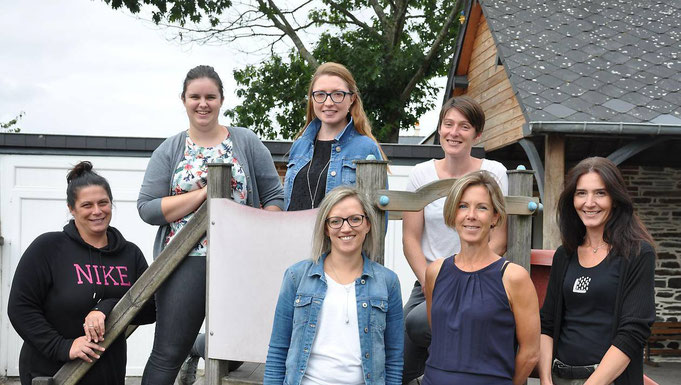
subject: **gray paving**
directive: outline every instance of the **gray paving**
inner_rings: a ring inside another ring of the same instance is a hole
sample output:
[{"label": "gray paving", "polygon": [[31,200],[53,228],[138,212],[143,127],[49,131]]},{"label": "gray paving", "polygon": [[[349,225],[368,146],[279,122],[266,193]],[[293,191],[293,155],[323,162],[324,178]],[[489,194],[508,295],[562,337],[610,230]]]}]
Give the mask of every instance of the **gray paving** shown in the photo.
[{"label": "gray paving", "polygon": [[[661,362],[658,367],[653,367],[648,365],[644,365],[644,373],[660,385],[679,385],[681,376],[681,362]],[[262,365],[251,363],[246,363],[243,367],[232,373],[223,381],[223,385],[249,385],[261,383],[262,375]],[[21,385],[16,377],[8,378],[0,377],[0,384],[5,385]],[[128,377],[126,380],[126,385],[140,385],[140,377]],[[202,371],[199,371],[199,377],[194,385],[204,385]],[[528,385],[539,385],[538,379],[528,379]],[[416,385],[415,381],[409,385]]]}]

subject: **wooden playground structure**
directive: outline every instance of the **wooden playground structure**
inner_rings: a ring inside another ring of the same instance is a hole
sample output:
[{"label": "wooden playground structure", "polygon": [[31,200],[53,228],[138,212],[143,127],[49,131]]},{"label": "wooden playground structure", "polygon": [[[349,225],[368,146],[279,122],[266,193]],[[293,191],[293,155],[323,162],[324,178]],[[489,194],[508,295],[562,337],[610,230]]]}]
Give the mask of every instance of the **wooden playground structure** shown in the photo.
[{"label": "wooden playground structure", "polygon": [[[131,334],[136,326],[127,326],[147,300],[152,296],[202,237],[208,232],[206,323],[207,344],[205,378],[205,385],[220,385],[227,368],[226,360],[264,362],[279,285],[285,266],[309,257],[310,242],[316,209],[297,213],[268,212],[227,202],[231,193],[231,164],[215,163],[209,165],[208,198],[196,212],[193,218],[173,239],[113,309],[106,321],[107,338],[103,344],[105,348],[122,333]],[[419,211],[431,202],[447,195],[454,181],[450,179],[435,181],[414,192],[387,190],[387,161],[363,160],[357,162],[357,189],[369,196],[377,209],[380,223],[385,223],[386,219],[401,219],[401,211]],[[512,170],[508,172],[509,195],[505,197],[508,216],[508,239],[507,258],[530,271],[532,217],[541,207],[538,198],[532,197],[533,170]],[[233,215],[249,215],[249,232],[261,237],[255,248],[258,255],[242,255],[242,250],[230,261],[230,249],[224,245],[249,244],[224,238],[225,214],[224,209]],[[53,377],[40,377],[33,380],[33,385],[76,385],[92,364],[81,360],[67,362]],[[249,301],[248,306],[240,305],[238,317],[229,314],[236,306],[220,306],[220,301],[233,301],[225,297],[236,288],[242,301]],[[275,258],[263,251],[266,246],[278,252]],[[274,233],[272,242],[263,242],[262,238]],[[381,226],[380,233],[384,240],[387,226]],[[257,279],[245,271],[258,271]],[[252,290],[257,290],[259,302]],[[381,257],[384,246],[381,242]],[[382,256],[377,262],[383,263]]]}]

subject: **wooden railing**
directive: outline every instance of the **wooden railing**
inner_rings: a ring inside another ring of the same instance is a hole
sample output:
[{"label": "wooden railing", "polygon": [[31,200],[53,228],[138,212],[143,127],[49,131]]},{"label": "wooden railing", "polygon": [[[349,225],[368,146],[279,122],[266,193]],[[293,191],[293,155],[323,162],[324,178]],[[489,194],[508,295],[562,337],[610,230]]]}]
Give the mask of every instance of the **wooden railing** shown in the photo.
[{"label": "wooden railing", "polygon": [[[367,160],[357,162],[357,183],[358,189],[368,194],[374,203],[383,221],[387,211],[390,219],[401,219],[403,211],[420,211],[428,204],[440,198],[447,196],[456,179],[444,179],[432,182],[423,186],[414,192],[389,190],[385,189],[387,177],[387,162],[383,161]],[[534,171],[520,169],[507,171],[509,183],[508,196],[505,196],[506,210],[508,217],[507,259],[520,265],[530,271],[530,259],[532,224],[532,215],[536,214],[541,206],[538,198],[532,196]],[[385,228],[382,228],[382,236],[385,237]]]},{"label": "wooden railing", "polygon": [[[107,338],[101,345],[106,348],[124,332],[133,318],[194,247],[206,234],[209,222],[207,206],[212,198],[231,197],[231,185],[225,182],[231,180],[231,164],[209,164],[208,200],[201,205],[192,218],[177,234],[145,272],[135,283],[113,309],[106,322]],[[357,162],[357,188],[371,197],[378,210],[380,223],[384,223],[386,214],[390,211],[390,219],[400,219],[402,211],[419,211],[431,202],[447,195],[455,179],[440,180],[426,185],[414,192],[394,191],[386,190],[387,178],[387,161],[366,160]],[[509,216],[508,235],[508,254],[510,260],[523,266],[530,271],[531,215],[535,214],[539,206],[538,198],[531,197],[533,172],[522,170],[509,171],[509,196],[505,197]],[[53,377],[41,377],[33,379],[33,385],[75,385],[93,364],[80,360],[67,362]],[[205,384],[210,385],[219,384],[226,367],[221,360],[206,358],[206,373]],[[381,241],[380,262],[383,262],[384,243]],[[381,236],[385,238],[386,226],[381,226]],[[131,327],[129,335],[135,328]]]}]

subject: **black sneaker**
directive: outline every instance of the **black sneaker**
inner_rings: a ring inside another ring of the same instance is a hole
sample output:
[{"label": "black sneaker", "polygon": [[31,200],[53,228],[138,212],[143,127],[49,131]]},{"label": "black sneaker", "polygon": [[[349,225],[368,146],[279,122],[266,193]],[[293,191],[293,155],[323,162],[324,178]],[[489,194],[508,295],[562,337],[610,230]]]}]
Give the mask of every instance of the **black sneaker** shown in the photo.
[{"label": "black sneaker", "polygon": [[182,365],[180,369],[179,376],[179,385],[193,385],[196,380],[196,376],[199,357],[195,356],[189,355]]}]

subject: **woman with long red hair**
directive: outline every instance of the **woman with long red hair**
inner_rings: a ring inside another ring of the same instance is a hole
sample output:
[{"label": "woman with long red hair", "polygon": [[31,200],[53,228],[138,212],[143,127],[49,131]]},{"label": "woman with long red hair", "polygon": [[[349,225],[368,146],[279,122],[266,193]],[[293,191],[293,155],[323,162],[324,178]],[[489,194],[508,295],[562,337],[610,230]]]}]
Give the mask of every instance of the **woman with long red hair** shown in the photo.
[{"label": "woman with long red hair", "polygon": [[299,133],[291,148],[284,184],[286,210],[291,211],[310,209],[318,207],[327,192],[340,185],[356,185],[356,166],[353,161],[366,159],[368,155],[372,155],[377,159],[387,159],[372,133],[369,120],[364,110],[358,87],[350,71],[342,64],[327,62],[318,67],[311,81],[309,89],[305,126]]}]

